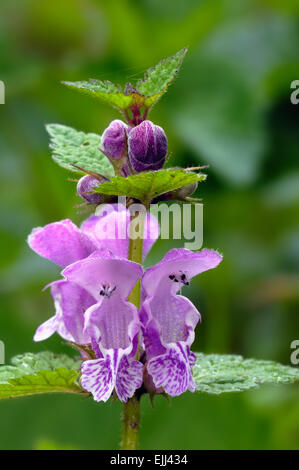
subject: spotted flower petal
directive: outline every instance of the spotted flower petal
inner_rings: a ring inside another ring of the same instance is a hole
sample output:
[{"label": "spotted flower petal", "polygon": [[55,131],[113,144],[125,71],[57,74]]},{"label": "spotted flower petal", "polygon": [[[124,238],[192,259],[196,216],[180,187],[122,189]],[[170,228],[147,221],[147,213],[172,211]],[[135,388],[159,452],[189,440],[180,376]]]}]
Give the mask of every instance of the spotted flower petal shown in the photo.
[{"label": "spotted flower petal", "polygon": [[135,360],[130,359],[119,350],[108,350],[103,358],[95,360],[86,361],[82,364],[81,373],[82,371],[81,382],[83,388],[92,393],[95,401],[102,401],[106,402],[110,397],[115,387],[115,389],[120,401],[125,402],[132,397],[136,389],[142,386],[142,382],[143,364]]}]

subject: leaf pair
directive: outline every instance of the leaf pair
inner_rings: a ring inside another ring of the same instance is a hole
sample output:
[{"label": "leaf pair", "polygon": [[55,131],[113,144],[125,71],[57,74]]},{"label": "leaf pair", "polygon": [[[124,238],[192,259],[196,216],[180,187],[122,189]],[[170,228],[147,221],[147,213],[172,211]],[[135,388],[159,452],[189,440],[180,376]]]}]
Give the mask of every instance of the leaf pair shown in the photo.
[{"label": "leaf pair", "polygon": [[[12,361],[12,365],[0,366],[0,399],[14,398],[24,396],[48,393],[73,393],[81,395],[89,395],[80,386],[78,382],[79,371],[81,363],[65,355],[55,355],[50,352],[42,352],[37,354],[29,353],[15,357]],[[212,394],[219,394],[227,392],[238,392],[257,387],[263,383],[290,383],[299,380],[299,369],[282,365],[275,362],[251,359],[244,359],[240,356],[232,355],[212,355],[197,354],[197,360],[193,370],[193,376],[197,387],[197,391]]]},{"label": "leaf pair", "polygon": [[125,116],[129,123],[137,124],[141,118],[141,111],[145,119],[150,109],[166,91],[169,85],[173,82],[185,56],[187,48],[181,50],[174,55],[159,62],[155,67],[151,68],[146,72],[143,80],[139,80],[135,86],[128,82],[123,90],[120,85],[116,85],[109,81],[104,81],[92,79],[88,81],[82,81],[74,82],[64,81],[63,84],[70,88],[105,102],[116,108]]}]

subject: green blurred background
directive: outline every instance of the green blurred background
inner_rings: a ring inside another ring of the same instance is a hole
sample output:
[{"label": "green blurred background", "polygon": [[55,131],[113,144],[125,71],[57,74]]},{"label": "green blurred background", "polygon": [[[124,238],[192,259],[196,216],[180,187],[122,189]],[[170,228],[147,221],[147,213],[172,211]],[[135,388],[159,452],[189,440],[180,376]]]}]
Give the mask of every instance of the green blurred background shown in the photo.
[{"label": "green blurred background", "polygon": [[[40,292],[43,286],[57,277],[58,269],[29,250],[25,240],[32,228],[70,216],[78,224],[85,217],[73,207],[79,202],[68,174],[51,160],[44,124],[50,122],[65,124],[89,132],[100,132],[119,114],[107,106],[64,88],[59,81],[92,78],[109,79],[123,84],[141,77],[146,69],[185,46],[190,48],[179,77],[152,112],[151,119],[166,129],[172,154],[170,165],[210,164],[208,181],[200,186],[198,195],[204,198],[204,246],[218,249],[225,255],[221,267],[196,278],[189,290],[189,296],[202,313],[203,322],[198,329],[194,351],[233,353],[290,364],[290,343],[299,336],[298,308],[299,304],[299,174],[298,147],[299,106],[290,104],[290,82],[299,78],[299,2],[295,0],[142,0],[138,2],[131,0],[0,0],[0,79],[6,83],[6,104],[0,107],[0,175],[1,181],[0,284],[1,296],[0,339],[5,342],[7,362],[16,353],[49,349],[58,352],[69,352],[56,335],[44,343],[33,344],[32,337],[37,326],[52,314],[53,307],[49,292]],[[143,401],[143,423],[141,431],[141,449],[294,449],[299,447],[299,412],[298,385],[265,388],[247,393],[217,397],[188,393],[169,402],[159,396],[152,410],[147,397]],[[75,397],[55,395],[0,403],[0,449],[58,448],[107,449],[117,448],[120,436],[120,405],[104,405]],[[151,265],[176,242],[158,242],[146,262]]]}]

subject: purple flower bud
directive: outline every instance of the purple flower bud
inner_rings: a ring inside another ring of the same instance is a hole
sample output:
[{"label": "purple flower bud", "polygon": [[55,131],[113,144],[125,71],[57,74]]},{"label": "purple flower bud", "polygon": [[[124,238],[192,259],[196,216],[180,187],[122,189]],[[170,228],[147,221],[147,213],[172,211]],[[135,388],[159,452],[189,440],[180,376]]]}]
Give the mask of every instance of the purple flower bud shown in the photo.
[{"label": "purple flower bud", "polygon": [[157,170],[163,167],[167,152],[167,138],[164,131],[161,127],[155,125],[150,121],[146,120],[137,126],[131,129],[128,135],[128,140],[129,160],[134,170],[138,172],[149,170]]},{"label": "purple flower bud", "polygon": [[[92,204],[97,204],[97,205],[103,202],[103,195],[91,191],[100,184],[101,184],[99,180],[89,175],[85,175],[78,181],[77,188],[77,194],[83,199],[88,202]],[[90,193],[92,194],[87,194]]]},{"label": "purple flower bud", "polygon": [[130,128],[123,121],[119,120],[113,120],[110,124],[105,130],[102,135],[102,146],[105,153],[112,158],[119,159],[121,158],[126,147],[127,131]]}]

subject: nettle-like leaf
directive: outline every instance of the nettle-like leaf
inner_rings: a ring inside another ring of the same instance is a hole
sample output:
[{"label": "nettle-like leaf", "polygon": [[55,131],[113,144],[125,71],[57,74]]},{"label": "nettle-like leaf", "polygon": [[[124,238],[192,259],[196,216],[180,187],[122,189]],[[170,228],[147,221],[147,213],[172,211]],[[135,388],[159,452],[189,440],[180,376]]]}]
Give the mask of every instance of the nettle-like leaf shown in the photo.
[{"label": "nettle-like leaf", "polygon": [[94,98],[99,99],[111,105],[121,111],[127,120],[129,124],[136,125],[146,118],[150,109],[166,91],[168,87],[173,81],[181,65],[187,50],[186,48],[181,50],[174,55],[160,61],[155,67],[151,68],[146,72],[143,80],[139,80],[135,87],[132,83],[127,83],[124,89],[119,85],[114,84],[109,81],[104,81],[93,79],[86,81],[71,82],[67,81],[61,82],[68,87]]},{"label": "nettle-like leaf", "polygon": [[112,178],[111,182],[106,182],[93,189],[99,193],[109,195],[125,196],[134,198],[139,200],[146,205],[147,205],[156,197],[167,192],[172,191],[191,184],[205,180],[206,175],[199,173],[190,172],[183,169],[161,169],[163,170],[143,172],[126,177],[116,176]]},{"label": "nettle-like leaf", "polygon": [[88,80],[90,81],[86,81],[70,82],[67,81],[61,82],[65,85],[70,88],[97,99],[104,101],[121,110],[128,109],[132,103],[132,96],[125,94],[120,86],[116,85],[109,81],[104,81],[93,79]]},{"label": "nettle-like leaf", "polygon": [[245,359],[241,356],[235,355],[222,355],[212,354],[210,355],[198,354],[195,366],[193,368],[193,377],[196,383],[197,391],[213,394],[220,394],[226,392],[238,392],[253,388],[257,388],[260,384],[267,383],[271,383],[275,384],[282,383],[291,383],[299,379],[299,369],[283,365],[270,361],[250,359]]},{"label": "nettle-like leaf", "polygon": [[46,128],[51,138],[50,147],[53,152],[53,157],[54,161],[64,168],[71,171],[78,172],[81,172],[71,165],[76,165],[83,168],[100,174],[110,179],[114,174],[114,170],[112,165],[108,159],[99,149],[101,142],[101,137],[97,134],[78,131],[68,126],[57,124],[48,124]]},{"label": "nettle-like leaf", "polygon": [[167,89],[169,85],[173,82],[181,66],[187,51],[187,48],[184,48],[172,56],[162,60],[154,67],[149,69],[145,74],[144,79],[139,81],[136,88],[139,93],[147,97],[148,97],[148,104],[153,105]]},{"label": "nettle-like leaf", "polygon": [[17,356],[11,360],[12,365],[5,365],[0,367],[0,399],[12,398],[47,393],[67,393],[86,394],[78,384],[78,378],[80,366],[80,362],[65,355],[56,355],[47,351],[36,354],[28,353]]}]

